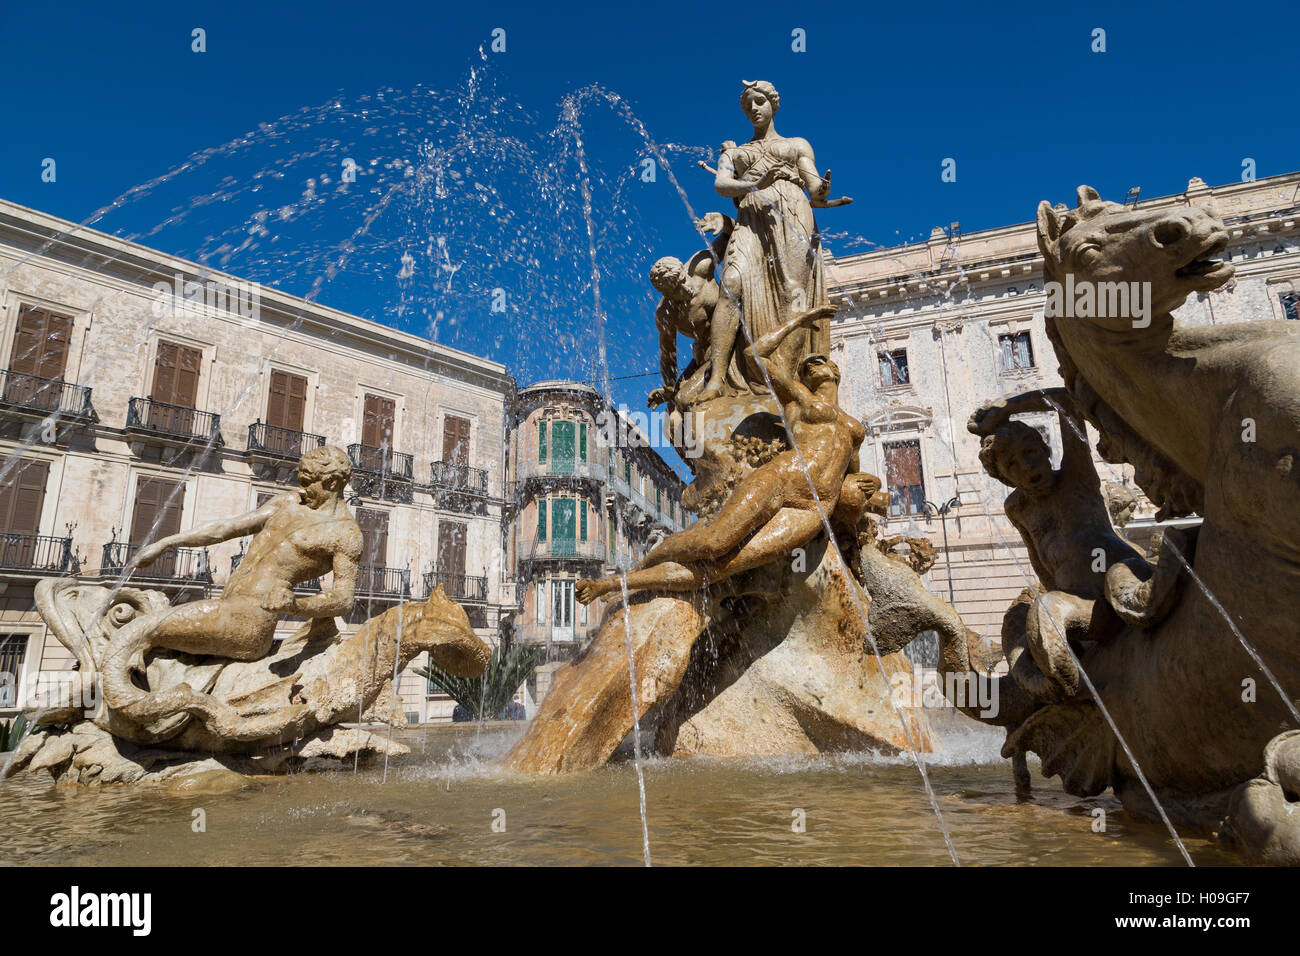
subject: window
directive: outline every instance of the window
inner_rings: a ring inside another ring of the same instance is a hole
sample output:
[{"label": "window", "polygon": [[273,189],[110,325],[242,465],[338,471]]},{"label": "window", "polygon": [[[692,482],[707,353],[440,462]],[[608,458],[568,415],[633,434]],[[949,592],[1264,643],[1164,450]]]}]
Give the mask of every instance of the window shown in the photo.
[{"label": "window", "polygon": [[551,502],[551,554],[558,556],[574,556],[577,552],[576,539],[577,527],[577,500],[570,498],[553,498]]},{"label": "window", "polygon": [[554,420],[551,424],[551,452],[550,472],[557,474],[572,474],[575,466],[575,423],[567,420]]},{"label": "window", "polygon": [[544,581],[537,581],[535,587],[535,616],[538,624],[545,624],[547,619],[546,606],[546,589]]},{"label": "window", "polygon": [[1035,366],[1031,339],[1028,331],[998,335],[1001,373],[1008,373],[1031,369]]},{"label": "window", "polygon": [[438,534],[437,571],[447,593],[454,598],[467,596],[463,579],[466,573],[467,543],[467,527],[464,523],[447,521],[438,521]]},{"label": "window", "polygon": [[305,419],[305,410],[308,382],[306,378],[285,372],[272,370],[270,382],[267,411],[267,424],[274,427],[294,431],[302,431]]},{"label": "window", "polygon": [[580,530],[579,531],[579,540],[584,541],[588,540],[588,502],[584,499],[578,501]]},{"label": "window", "polygon": [[1284,318],[1287,320],[1300,320],[1300,292],[1288,292],[1280,294],[1280,299],[1283,311]]},{"label": "window", "polygon": [[152,386],[150,397],[153,401],[193,410],[196,404],[202,352],[198,349],[163,340],[158,343]]},{"label": "window", "polygon": [[884,456],[886,468],[886,480],[890,496],[890,515],[895,516],[925,514],[924,491],[919,441],[889,443],[884,446]]},{"label": "window", "polygon": [[[20,308],[8,367],[15,376],[30,376],[41,379],[63,380],[73,325],[72,318],[52,313],[45,309],[25,305]],[[29,401],[40,392],[40,385],[29,378],[17,379],[11,376],[6,389],[6,400],[17,403]]]},{"label": "window", "polygon": [[[137,482],[129,542],[132,550],[176,533],[180,531],[184,494],[182,483],[153,478],[140,477]],[[160,556],[150,567],[163,577],[174,577],[177,571],[177,551],[172,549]]]},{"label": "window", "polygon": [[888,387],[906,385],[910,381],[906,348],[878,353],[882,387]]},{"label": "window", "polygon": [[444,415],[442,460],[462,467],[468,466],[471,422],[467,419],[459,416]]},{"label": "window", "polygon": [[547,539],[547,499],[538,499],[536,503],[537,511],[537,540],[544,543]]},{"label": "window", "polygon": [[27,634],[2,634],[0,638],[0,707],[13,708],[19,706],[19,692],[23,666],[29,639]]},{"label": "window", "polygon": [[587,433],[587,424],[583,422],[579,424],[578,450],[579,460],[584,462],[588,460]]},{"label": "window", "polygon": [[547,462],[548,453],[547,430],[547,423],[544,419],[538,422],[538,462],[543,463]]},{"label": "window", "polygon": [[388,512],[373,509],[357,508],[355,515],[356,521],[362,533],[363,539],[363,549],[360,564],[367,567],[385,567],[387,562],[389,519]]},{"label": "window", "polygon": [[373,448],[391,450],[393,446],[395,422],[395,400],[367,393],[364,397],[362,435],[361,444]]},{"label": "window", "polygon": [[0,541],[4,541],[11,535],[38,535],[49,470],[48,462],[37,460],[20,458],[0,482],[0,530],[5,536]]}]

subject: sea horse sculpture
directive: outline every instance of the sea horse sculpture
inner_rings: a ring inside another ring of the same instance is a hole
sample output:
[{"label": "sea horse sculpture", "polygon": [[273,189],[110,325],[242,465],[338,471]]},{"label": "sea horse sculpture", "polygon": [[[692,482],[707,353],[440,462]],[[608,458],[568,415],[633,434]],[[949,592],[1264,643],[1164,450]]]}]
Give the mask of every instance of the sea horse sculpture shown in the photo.
[{"label": "sea horse sculpture", "polygon": [[[1232,791],[1265,771],[1265,747],[1284,729],[1295,726],[1300,690],[1300,642],[1295,621],[1300,574],[1300,324],[1268,321],[1198,327],[1181,324],[1171,314],[1190,294],[1217,290],[1233,276],[1233,266],[1216,258],[1229,239],[1221,221],[1201,207],[1141,210],[1106,202],[1085,185],[1073,211],[1040,203],[1037,228],[1048,288],[1048,330],[1075,405],[1100,432],[1099,450],[1108,460],[1133,464],[1139,484],[1167,515],[1198,511],[1204,523],[1190,536],[1167,535],[1157,562],[1165,586],[1174,573],[1181,577],[1175,603],[1162,616],[1069,645],[1169,816],[1218,829]],[[1069,696],[1047,695],[1010,728],[1004,754],[1038,753],[1046,775],[1059,775],[1068,792],[1087,796],[1112,787],[1130,809],[1150,809],[1150,800],[1092,693],[1083,685]],[[1061,290],[1080,290],[1128,308],[1071,310]]]}]

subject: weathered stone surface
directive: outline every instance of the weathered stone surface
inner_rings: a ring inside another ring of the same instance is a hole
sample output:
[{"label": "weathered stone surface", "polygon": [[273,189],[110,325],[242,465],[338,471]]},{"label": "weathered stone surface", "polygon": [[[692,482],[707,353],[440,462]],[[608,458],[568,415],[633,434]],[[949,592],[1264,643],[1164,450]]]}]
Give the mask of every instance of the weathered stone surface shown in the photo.
[{"label": "weathered stone surface", "polygon": [[1300,866],[1300,731],[1293,730],[1275,737],[1264,750],[1264,774],[1238,788],[1229,804],[1225,829],[1228,840],[1254,861],[1276,865]]}]

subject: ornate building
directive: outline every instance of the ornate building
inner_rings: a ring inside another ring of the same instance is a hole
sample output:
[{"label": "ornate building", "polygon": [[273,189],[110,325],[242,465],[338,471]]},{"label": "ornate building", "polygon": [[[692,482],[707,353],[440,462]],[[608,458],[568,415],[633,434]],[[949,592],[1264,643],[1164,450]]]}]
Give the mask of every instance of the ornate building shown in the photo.
[{"label": "ornate building", "polygon": [[[509,562],[516,568],[521,604],[515,632],[520,642],[546,646],[548,663],[566,660],[594,636],[603,611],[576,604],[573,587],[578,579],[598,577],[635,564],[659,535],[679,530],[685,523],[680,501],[684,483],[651,446],[648,437],[624,420],[625,429],[607,427],[615,414],[595,389],[582,383],[560,381],[539,383],[518,390],[511,417],[510,457],[515,491],[509,498],[514,517],[508,541]],[[544,697],[552,667],[543,666],[531,691],[537,701]],[[607,438],[614,433],[630,435],[630,441],[611,444]]]},{"label": "ornate building", "polygon": [[[346,448],[354,467],[350,502],[366,541],[352,625],[402,599],[421,598],[438,583],[466,607],[480,636],[494,641],[502,608],[517,602],[502,546],[507,412],[515,385],[503,366],[441,345],[7,202],[0,202],[0,588],[0,711],[21,707],[28,682],[41,670],[67,669],[72,659],[33,610],[32,587],[40,577],[66,573],[90,581],[113,581],[141,543],[250,509],[296,483],[295,462],[303,451],[327,442]],[[176,604],[218,589],[244,552],[241,541],[173,552],[132,576],[132,584],[164,589]],[[409,672],[401,679],[402,711],[409,720],[446,719],[453,704]]]},{"label": "ornate building", "polygon": [[[832,325],[832,354],[844,372],[843,404],[869,427],[861,465],[885,478],[892,495],[890,533],[905,527],[929,535],[941,552],[928,581],[935,593],[952,597],[968,626],[996,638],[1004,611],[1019,591],[1036,580],[1020,538],[1001,510],[1008,490],[985,474],[978,461],[979,440],[965,428],[970,413],[987,399],[1062,384],[1043,322],[1045,291],[1033,222],[961,234],[959,229],[935,229],[928,241],[828,261],[832,300],[841,307]],[[1236,266],[1236,280],[1218,293],[1196,295],[1174,314],[1184,323],[1209,325],[1262,319],[1297,320],[1300,314],[1300,172],[1212,188],[1194,177],[1183,194],[1136,200],[1143,209],[1208,204],[1222,217],[1231,235],[1226,257]],[[1153,509],[1132,483],[1130,471],[1097,460],[1102,480],[1128,486],[1138,497],[1137,512],[1125,532],[1140,544],[1150,540]],[[1027,417],[1048,439],[1058,463],[1061,441],[1055,414]]]}]

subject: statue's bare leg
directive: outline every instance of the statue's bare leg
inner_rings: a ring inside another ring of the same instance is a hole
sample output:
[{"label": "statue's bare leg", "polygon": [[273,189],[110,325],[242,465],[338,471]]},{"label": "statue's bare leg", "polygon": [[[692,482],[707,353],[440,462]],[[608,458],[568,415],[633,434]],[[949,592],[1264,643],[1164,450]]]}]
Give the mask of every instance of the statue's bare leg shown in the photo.
[{"label": "statue's bare leg", "polygon": [[719,397],[722,393],[725,379],[735,346],[739,328],[742,287],[739,271],[732,267],[724,270],[721,294],[713,310],[710,334],[711,368],[708,382],[694,401],[701,403]]},{"label": "statue's bare leg", "polygon": [[242,661],[258,660],[270,651],[276,627],[277,615],[263,608],[256,601],[234,598],[204,600],[179,606],[164,617],[151,632],[150,645],[185,653],[220,656]]},{"label": "statue's bare leg", "polygon": [[[689,564],[667,561],[629,572],[626,578],[628,591],[649,590],[678,591],[695,590],[784,557],[813,538],[822,527],[820,516],[815,511],[784,507],[734,555],[719,560],[693,562]],[[622,587],[620,575],[602,579],[577,582],[577,598],[583,605]]]}]

